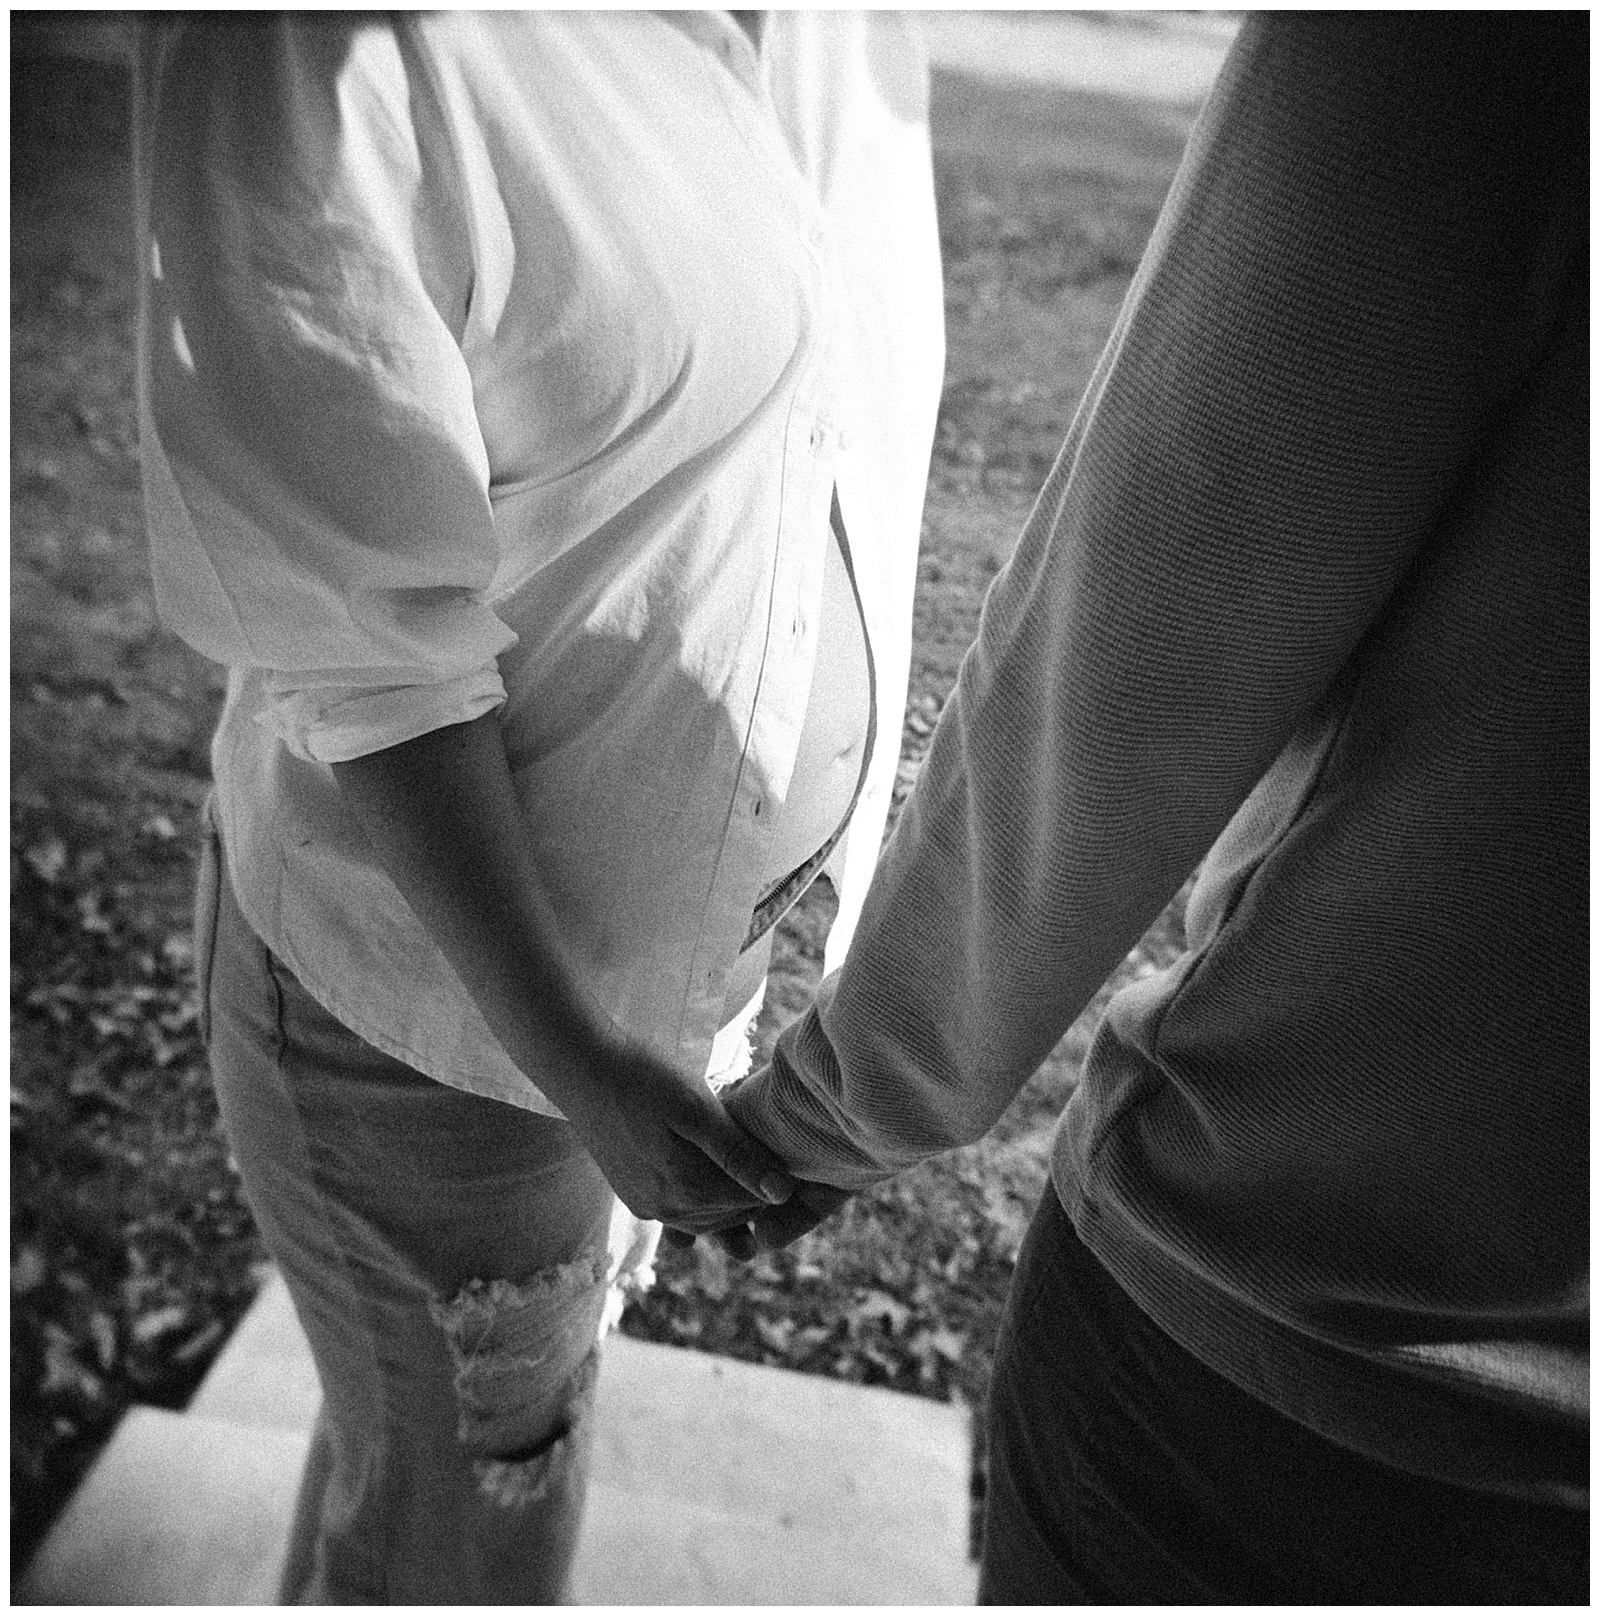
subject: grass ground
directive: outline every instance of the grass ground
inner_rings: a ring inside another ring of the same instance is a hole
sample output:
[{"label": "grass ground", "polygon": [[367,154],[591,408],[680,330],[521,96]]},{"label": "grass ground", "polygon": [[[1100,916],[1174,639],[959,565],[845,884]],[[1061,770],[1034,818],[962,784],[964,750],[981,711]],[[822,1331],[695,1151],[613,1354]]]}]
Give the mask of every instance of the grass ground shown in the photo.
[{"label": "grass ground", "polygon": [[[262,1254],[220,1136],[196,1032],[187,929],[194,825],[220,691],[219,672],[159,630],[146,574],[132,389],[126,78],[114,67],[32,59],[12,68],[12,1513],[14,1565],[20,1562],[130,1401],[181,1407],[254,1292]],[[981,607],[1066,429],[1178,161],[1187,118],[1169,108],[939,75],[933,120],[947,293],[949,357],[925,523],[899,795],[909,788]],[[624,1318],[628,1333],[981,1406],[998,1316],[1026,1219],[1043,1185],[1049,1131],[1073,1085],[1103,993],[985,1139],[863,1196],[790,1250],[739,1267],[706,1246],[664,1254],[658,1286]],[[795,911],[780,936],[762,1043],[808,1001],[832,904],[821,890]],[[1149,970],[1176,951],[1177,926],[1169,910],[1119,975]]]}]

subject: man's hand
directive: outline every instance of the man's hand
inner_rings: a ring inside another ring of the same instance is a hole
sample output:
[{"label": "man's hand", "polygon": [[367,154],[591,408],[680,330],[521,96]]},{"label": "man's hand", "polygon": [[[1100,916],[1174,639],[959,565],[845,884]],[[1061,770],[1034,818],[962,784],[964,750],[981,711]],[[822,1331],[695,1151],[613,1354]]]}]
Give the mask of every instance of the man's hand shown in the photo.
[{"label": "man's hand", "polygon": [[794,1181],[793,1192],[784,1203],[756,1214],[753,1225],[748,1221],[694,1231],[669,1225],[665,1237],[666,1243],[680,1248],[693,1245],[698,1233],[712,1239],[734,1258],[747,1262],[759,1249],[774,1250],[787,1246],[822,1222],[850,1197],[851,1192],[816,1182]]},{"label": "man's hand", "polygon": [[793,1193],[784,1203],[762,1211],[754,1220],[755,1243],[762,1249],[773,1250],[785,1247],[821,1223],[849,1199],[852,1192],[822,1183],[801,1180],[795,1181]]}]

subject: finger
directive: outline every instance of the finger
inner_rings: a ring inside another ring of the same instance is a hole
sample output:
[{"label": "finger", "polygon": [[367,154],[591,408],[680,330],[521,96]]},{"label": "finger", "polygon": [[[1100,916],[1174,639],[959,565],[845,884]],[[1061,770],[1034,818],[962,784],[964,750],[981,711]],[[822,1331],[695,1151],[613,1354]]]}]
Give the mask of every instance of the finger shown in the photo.
[{"label": "finger", "polygon": [[[757,1247],[755,1238],[748,1224],[739,1224],[730,1228],[702,1232],[737,1261],[748,1262],[756,1253]],[[663,1234],[663,1244],[675,1250],[685,1250],[693,1247],[699,1237],[694,1231],[676,1228],[665,1228]]]},{"label": "finger", "polygon": [[697,1236],[714,1234],[747,1224],[757,1215],[769,1210],[767,1203],[754,1200],[738,1191],[734,1185],[735,1195],[720,1199],[709,1199],[699,1196],[676,1196],[672,1198],[673,1204],[660,1207],[658,1218],[671,1229],[692,1239]]},{"label": "finger", "polygon": [[[722,1244],[720,1236],[747,1233],[751,1218],[768,1209],[764,1203],[743,1200],[737,1208],[720,1208],[699,1206],[674,1215],[672,1222],[664,1227],[663,1241],[679,1248],[691,1246],[699,1237],[708,1237]],[[746,1243],[737,1237],[734,1243],[742,1248]],[[754,1252],[753,1235],[749,1245],[750,1254]]]},{"label": "finger", "polygon": [[678,1118],[656,1143],[656,1160],[650,1164],[650,1178],[639,1205],[629,1204],[636,1215],[652,1218],[670,1227],[699,1234],[745,1222],[771,1204],[725,1173],[688,1134],[683,1118]]},{"label": "finger", "polygon": [[793,1194],[794,1181],[774,1154],[738,1126],[708,1093],[707,1105],[682,1125],[684,1136],[701,1149],[726,1175],[766,1204],[782,1204]]},{"label": "finger", "polygon": [[760,1250],[775,1251],[784,1248],[811,1230],[825,1218],[825,1213],[805,1208],[792,1208],[784,1206],[760,1214],[754,1222],[753,1231],[756,1244]]},{"label": "finger", "polygon": [[789,1244],[821,1223],[842,1205],[849,1197],[847,1192],[816,1184],[807,1184],[803,1192],[786,1204],[760,1213],[754,1223],[755,1242],[760,1249],[775,1250]]},{"label": "finger", "polygon": [[757,1246],[755,1238],[748,1225],[740,1225],[735,1228],[716,1232],[710,1237],[732,1257],[741,1262],[747,1262],[756,1255]]}]

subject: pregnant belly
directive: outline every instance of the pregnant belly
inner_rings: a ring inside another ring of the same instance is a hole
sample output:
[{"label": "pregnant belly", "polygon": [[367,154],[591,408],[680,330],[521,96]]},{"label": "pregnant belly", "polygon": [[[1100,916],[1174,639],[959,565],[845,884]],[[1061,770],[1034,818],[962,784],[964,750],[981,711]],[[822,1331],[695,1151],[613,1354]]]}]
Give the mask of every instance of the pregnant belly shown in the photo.
[{"label": "pregnant belly", "polygon": [[777,817],[762,883],[763,891],[806,860],[832,835],[849,809],[859,778],[868,725],[869,667],[865,630],[836,537],[831,532],[822,585],[821,613],[814,671],[788,793]]},{"label": "pregnant belly", "polygon": [[[815,665],[789,789],[774,826],[760,889],[764,893],[805,862],[832,836],[851,807],[861,772],[863,749],[867,742],[871,686],[866,631],[837,539],[830,531],[823,581]],[[770,951],[770,934],[739,957],[728,983],[725,1006],[727,1020],[742,1010],[759,987]]]}]

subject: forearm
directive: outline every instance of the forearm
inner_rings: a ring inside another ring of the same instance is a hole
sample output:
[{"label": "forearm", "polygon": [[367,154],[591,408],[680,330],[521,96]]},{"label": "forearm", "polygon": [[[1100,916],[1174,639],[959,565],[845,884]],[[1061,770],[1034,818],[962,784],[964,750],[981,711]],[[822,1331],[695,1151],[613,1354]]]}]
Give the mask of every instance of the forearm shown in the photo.
[{"label": "forearm", "polygon": [[495,713],[440,730],[333,768],[341,790],[356,809],[383,863],[514,1062],[560,1107],[618,1194],[634,1213],[693,1231],[740,1224],[752,1211],[786,1198],[792,1187],[778,1160],[734,1126],[698,1074],[685,1073],[622,1036],[583,989],[528,850]]},{"label": "forearm", "polygon": [[1509,148],[1480,110],[1493,85],[1449,82],[1455,56],[1428,27],[1403,19],[1374,24],[1297,16],[1250,22],[1204,120],[1060,459],[1007,570],[997,581],[916,791],[879,870],[845,964],[819,1009],[784,1035],[772,1068],[734,1102],[734,1115],[806,1176],[853,1185],[983,1133],[1210,845],[1268,766],[1317,708],[1385,610],[1470,467],[1485,425],[1541,342],[1540,315],[1524,298],[1526,242],[1539,239],[1538,173],[1501,175],[1491,195],[1478,182]]},{"label": "forearm", "polygon": [[529,852],[495,712],[476,720],[429,732],[398,746],[332,766],[341,792],[355,809],[386,868],[511,1058],[566,1115],[584,1107],[607,1060],[620,1053],[620,1042],[578,981]]}]

